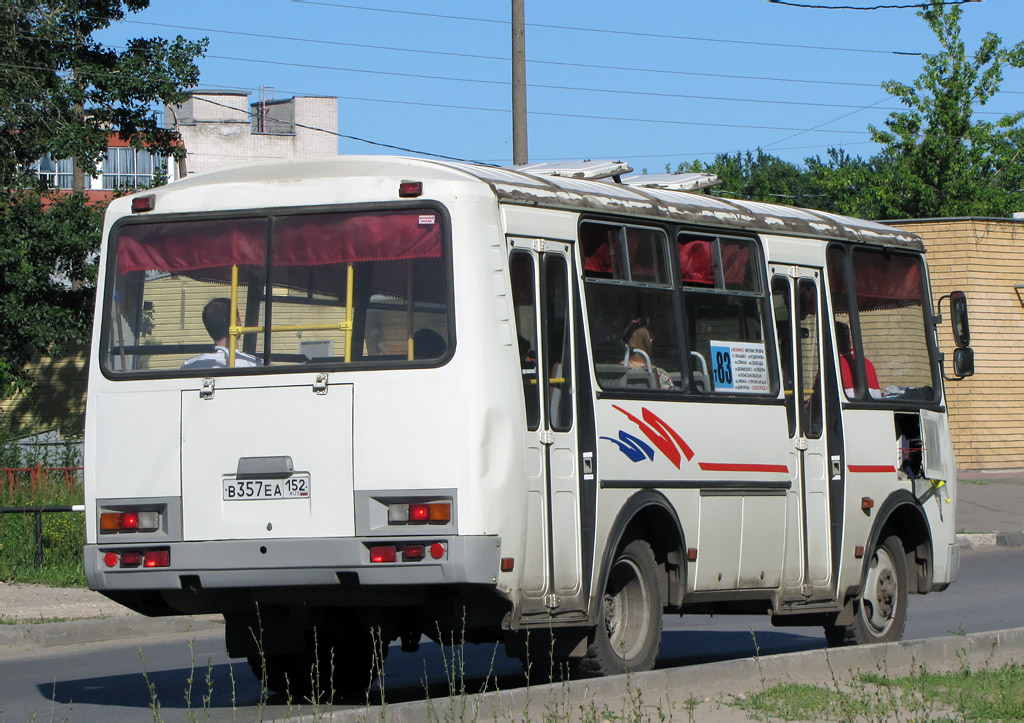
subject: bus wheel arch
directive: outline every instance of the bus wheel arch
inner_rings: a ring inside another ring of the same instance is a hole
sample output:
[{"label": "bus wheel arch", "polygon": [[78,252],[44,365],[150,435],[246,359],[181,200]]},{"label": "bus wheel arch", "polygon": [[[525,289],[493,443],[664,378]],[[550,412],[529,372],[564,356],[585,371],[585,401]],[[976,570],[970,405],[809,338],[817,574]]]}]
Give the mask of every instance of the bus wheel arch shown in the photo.
[{"label": "bus wheel arch", "polygon": [[[907,490],[896,490],[882,504],[865,548],[866,552],[876,549],[889,535],[895,535],[900,539],[904,552],[910,593],[926,594],[932,590],[933,565],[933,546],[926,515],[919,502]],[[859,581],[862,581],[867,573],[870,560],[866,554]]]},{"label": "bus wheel arch", "polygon": [[825,626],[826,638],[830,646],[896,641],[901,640],[906,621],[908,596],[911,592],[926,593],[931,589],[931,540],[924,514],[916,500],[908,493],[901,490],[891,495],[883,504],[867,541],[860,577],[849,604],[852,614],[841,623]]},{"label": "bus wheel arch", "polygon": [[674,508],[662,493],[651,490],[642,490],[631,497],[622,506],[610,530],[604,550],[598,581],[591,596],[591,621],[596,622],[595,603],[607,584],[607,577],[617,553],[633,539],[643,539],[650,545],[661,572],[662,605],[670,610],[680,608],[685,594],[687,575],[685,536]]},{"label": "bus wheel arch", "polygon": [[679,607],[685,586],[685,566],[683,554],[683,536],[674,512],[663,496],[650,490],[635,494],[623,507],[609,535],[599,579],[591,604],[592,627],[585,657],[579,662],[579,670],[585,674],[604,675],[643,671],[653,668],[660,645],[663,612],[666,607]]}]

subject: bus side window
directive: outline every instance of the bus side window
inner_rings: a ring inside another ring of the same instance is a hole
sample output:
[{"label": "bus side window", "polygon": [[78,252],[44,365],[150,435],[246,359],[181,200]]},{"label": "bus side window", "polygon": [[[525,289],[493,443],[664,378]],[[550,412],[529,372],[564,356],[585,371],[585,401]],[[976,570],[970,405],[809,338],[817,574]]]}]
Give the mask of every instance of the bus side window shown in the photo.
[{"label": "bus side window", "polygon": [[[770,354],[765,331],[766,300],[758,249],[754,240],[700,236],[684,233],[678,237],[678,253],[684,312],[688,325],[690,358],[695,390],[699,392],[766,395],[772,393],[774,373],[769,363]],[[742,367],[742,374],[733,374],[736,364]]]},{"label": "bus side window", "polygon": [[538,376],[537,353],[537,327],[535,295],[535,273],[533,257],[526,253],[514,253],[510,257],[511,283],[519,350],[522,380],[528,429],[532,431],[538,429],[540,414],[540,380]]},{"label": "bus side window", "polygon": [[595,374],[600,388],[639,391],[654,389],[678,392],[685,388],[685,370],[680,352],[677,316],[667,255],[667,238],[662,229],[594,222],[584,222],[579,229],[584,268],[585,289]]}]

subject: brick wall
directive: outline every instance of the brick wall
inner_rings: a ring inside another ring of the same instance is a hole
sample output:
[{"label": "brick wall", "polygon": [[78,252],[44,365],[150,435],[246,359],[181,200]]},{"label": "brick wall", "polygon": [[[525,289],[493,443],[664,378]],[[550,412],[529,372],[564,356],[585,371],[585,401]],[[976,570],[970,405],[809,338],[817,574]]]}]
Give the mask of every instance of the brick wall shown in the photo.
[{"label": "brick wall", "polygon": [[[933,301],[957,288],[967,293],[970,316],[972,344],[976,359],[976,374],[961,382],[947,382],[945,386],[954,443],[959,468],[963,470],[996,470],[1024,468],[1024,361],[1021,354],[1024,337],[1024,308],[1014,289],[1015,285],[1024,284],[1024,221],[1008,219],[947,219],[923,221],[900,221],[892,224],[921,236],[925,243],[931,279]],[[948,307],[944,301],[939,332],[940,345],[947,358],[947,373],[951,372],[953,341],[950,333]]]}]

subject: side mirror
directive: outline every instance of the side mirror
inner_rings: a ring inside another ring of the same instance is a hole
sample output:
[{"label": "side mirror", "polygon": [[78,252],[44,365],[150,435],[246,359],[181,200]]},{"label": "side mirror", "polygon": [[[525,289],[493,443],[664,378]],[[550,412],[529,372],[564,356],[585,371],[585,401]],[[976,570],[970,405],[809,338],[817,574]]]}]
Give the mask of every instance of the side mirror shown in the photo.
[{"label": "side mirror", "polygon": [[[970,346],[970,335],[966,295],[961,291],[953,291],[950,295],[950,313],[953,337],[957,346],[962,348]],[[973,369],[973,354],[971,368]]]},{"label": "side mirror", "polygon": [[954,350],[953,357],[953,373],[958,378],[968,377],[974,375],[974,351],[969,347],[960,347]]}]

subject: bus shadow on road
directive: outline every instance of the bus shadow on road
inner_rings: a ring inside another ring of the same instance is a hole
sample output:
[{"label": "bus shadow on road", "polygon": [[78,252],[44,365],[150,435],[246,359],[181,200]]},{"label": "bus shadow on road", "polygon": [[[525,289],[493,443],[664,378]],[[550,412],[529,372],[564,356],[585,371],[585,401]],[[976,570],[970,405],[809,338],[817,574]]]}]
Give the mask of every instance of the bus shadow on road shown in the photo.
[{"label": "bus shadow on road", "polygon": [[[100,676],[37,684],[41,697],[67,706],[92,705],[149,710],[218,710],[236,708],[253,709],[265,705],[273,712],[296,713],[299,706],[305,712],[311,705],[305,701],[289,701],[286,695],[273,694],[263,700],[260,685],[244,662],[227,663],[107,676]],[[493,690],[509,690],[526,686],[519,661],[507,658],[499,645],[468,645],[451,649],[428,643],[415,654],[404,654],[395,649],[386,660],[383,695],[378,681],[367,694],[336,698],[335,705],[356,707],[427,699],[438,700]],[[665,630],[656,668],[661,669],[822,648],[824,644],[822,636],[780,631]]]}]

